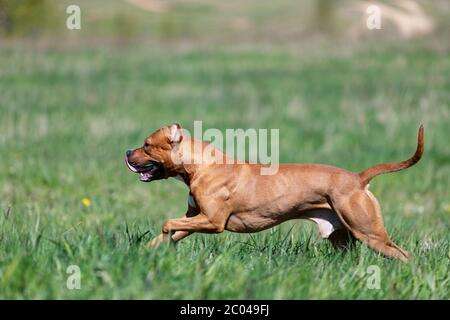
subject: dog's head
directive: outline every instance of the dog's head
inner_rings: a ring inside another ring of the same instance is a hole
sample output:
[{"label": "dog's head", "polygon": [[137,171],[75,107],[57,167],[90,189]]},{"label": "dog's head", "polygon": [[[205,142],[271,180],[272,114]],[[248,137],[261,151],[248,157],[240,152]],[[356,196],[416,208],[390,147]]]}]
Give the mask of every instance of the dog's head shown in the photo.
[{"label": "dog's head", "polygon": [[179,144],[183,138],[181,126],[178,124],[173,124],[156,131],[146,138],[142,147],[132,150],[127,150],[125,160],[128,167],[132,172],[139,174],[141,182],[149,182],[154,180],[165,179],[177,174],[175,171],[176,166],[173,161],[171,156],[172,152]]}]

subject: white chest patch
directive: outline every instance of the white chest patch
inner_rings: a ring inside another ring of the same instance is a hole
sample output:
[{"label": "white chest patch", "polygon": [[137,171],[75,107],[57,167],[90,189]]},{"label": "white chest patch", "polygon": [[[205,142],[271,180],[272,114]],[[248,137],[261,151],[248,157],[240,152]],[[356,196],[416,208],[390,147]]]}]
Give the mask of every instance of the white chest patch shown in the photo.
[{"label": "white chest patch", "polygon": [[190,193],[188,197],[188,202],[189,206],[194,207],[192,208],[196,208],[196,206],[197,208],[196,203],[193,196]]},{"label": "white chest patch", "polygon": [[322,238],[328,238],[334,231],[344,228],[339,218],[335,213],[328,210],[323,210],[319,209],[307,213],[303,218],[307,219],[316,223],[319,229],[319,233]]}]

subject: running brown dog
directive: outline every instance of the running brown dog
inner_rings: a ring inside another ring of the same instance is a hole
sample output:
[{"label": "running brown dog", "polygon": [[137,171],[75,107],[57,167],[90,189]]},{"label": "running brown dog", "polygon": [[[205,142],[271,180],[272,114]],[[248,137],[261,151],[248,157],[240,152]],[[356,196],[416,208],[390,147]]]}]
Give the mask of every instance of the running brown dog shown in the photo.
[{"label": "running brown dog", "polygon": [[[142,147],[126,151],[126,163],[129,169],[140,175],[140,180],[146,182],[173,177],[180,179],[189,187],[188,208],[184,217],[177,219],[170,219],[164,224],[161,234],[149,242],[149,247],[156,247],[167,238],[176,242],[195,232],[210,233],[220,233],[225,230],[243,233],[255,232],[270,228],[289,219],[307,219],[317,223],[321,237],[330,240],[335,247],[343,247],[355,238],[387,257],[396,258],[406,262],[411,254],[397,245],[389,237],[384,227],[379,204],[368,188],[370,180],[377,175],[403,170],[413,165],[420,160],[423,152],[423,125],[419,129],[417,150],[410,159],[400,162],[379,164],[359,173],[350,172],[343,169],[321,164],[281,164],[276,175],[260,175],[261,164],[227,164],[228,155],[204,142],[185,136],[179,124],[173,124],[156,131],[146,138]],[[204,151],[206,147],[213,151],[210,156],[205,156]],[[198,142],[203,148],[192,147]],[[222,163],[216,159],[223,159]]]}]

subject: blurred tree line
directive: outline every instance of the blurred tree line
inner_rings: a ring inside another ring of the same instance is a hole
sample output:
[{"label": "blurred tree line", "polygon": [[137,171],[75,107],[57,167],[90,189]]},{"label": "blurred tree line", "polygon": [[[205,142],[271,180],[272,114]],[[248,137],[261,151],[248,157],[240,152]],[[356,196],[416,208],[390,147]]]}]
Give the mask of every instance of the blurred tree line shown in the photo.
[{"label": "blurred tree line", "polygon": [[78,4],[82,10],[83,29],[78,32],[72,32],[69,41],[101,41],[102,39],[122,42],[148,40],[158,42],[223,42],[234,41],[249,42],[268,41],[292,43],[303,42],[309,38],[328,36],[334,39],[386,39],[408,39],[421,36],[430,36],[435,29],[441,32],[437,36],[447,39],[450,22],[448,0],[378,0],[374,2],[383,9],[383,32],[369,32],[366,26],[368,0],[288,0],[278,1],[244,0],[226,0],[226,5],[222,2],[206,0],[78,0],[74,2],[69,0],[0,0],[0,38],[19,39],[28,38],[32,40],[59,37],[55,43],[65,43],[68,32],[66,26],[67,13],[66,9],[69,4]]},{"label": "blurred tree line", "polygon": [[45,30],[49,29],[55,25],[54,1],[51,5],[49,0],[0,0],[0,34],[4,36],[11,36],[15,35],[24,36],[30,36],[38,34]]}]

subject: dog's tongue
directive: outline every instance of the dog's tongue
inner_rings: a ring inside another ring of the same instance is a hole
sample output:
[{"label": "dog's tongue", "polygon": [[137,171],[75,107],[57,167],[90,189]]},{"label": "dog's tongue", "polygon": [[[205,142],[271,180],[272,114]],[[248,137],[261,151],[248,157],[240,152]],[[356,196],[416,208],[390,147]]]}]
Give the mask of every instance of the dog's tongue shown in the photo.
[{"label": "dog's tongue", "polygon": [[152,176],[153,175],[149,172],[144,172],[146,173],[140,173],[140,179],[141,181],[145,181],[149,180]]}]

